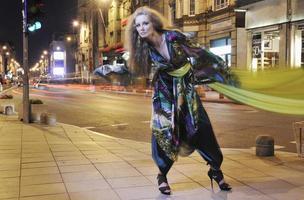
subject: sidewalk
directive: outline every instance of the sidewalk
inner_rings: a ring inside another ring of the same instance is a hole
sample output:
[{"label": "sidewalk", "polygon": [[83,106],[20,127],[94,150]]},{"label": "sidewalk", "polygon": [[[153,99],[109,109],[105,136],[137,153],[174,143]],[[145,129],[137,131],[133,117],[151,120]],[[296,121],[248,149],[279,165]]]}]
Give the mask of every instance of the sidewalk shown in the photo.
[{"label": "sidewalk", "polygon": [[197,153],[185,158],[180,157],[179,161],[175,163],[169,174],[168,179],[174,193],[169,197],[160,194],[157,188],[156,178],[157,170],[151,158],[150,144],[142,142],[113,138],[74,126],[59,123],[53,127],[37,124],[24,124],[18,121],[16,116],[6,116],[0,115],[0,200],[89,200],[148,199],[231,200],[304,200],[304,159],[298,158],[296,154],[276,151],[275,157],[263,158],[255,157],[253,149],[223,149],[224,157],[223,170],[227,180],[233,187],[233,192],[221,192],[216,185],[213,193],[210,187],[210,183],[207,173],[208,168]]}]

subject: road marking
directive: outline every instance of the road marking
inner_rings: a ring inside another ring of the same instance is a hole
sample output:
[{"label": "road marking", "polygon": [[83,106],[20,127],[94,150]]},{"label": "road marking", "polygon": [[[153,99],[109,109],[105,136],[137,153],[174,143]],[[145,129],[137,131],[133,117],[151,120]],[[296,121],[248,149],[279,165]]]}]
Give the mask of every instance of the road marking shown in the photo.
[{"label": "road marking", "polygon": [[97,127],[82,127],[80,128],[87,129],[93,129]]},{"label": "road marking", "polygon": [[150,123],[150,121],[141,121],[141,123]]},{"label": "road marking", "polygon": [[285,146],[275,145],[274,144],[274,149],[280,149],[285,148]]},{"label": "road marking", "polygon": [[[285,148],[285,146],[275,145],[274,144],[274,149],[281,149]],[[250,149],[256,149],[256,147],[250,147]]]},{"label": "road marking", "polygon": [[113,127],[123,126],[127,126],[129,124],[127,123],[123,123],[119,124],[115,124],[111,125]]},{"label": "road marking", "polygon": [[88,130],[90,133],[104,137],[112,139],[121,139],[116,137],[111,136],[101,133],[89,130]]}]

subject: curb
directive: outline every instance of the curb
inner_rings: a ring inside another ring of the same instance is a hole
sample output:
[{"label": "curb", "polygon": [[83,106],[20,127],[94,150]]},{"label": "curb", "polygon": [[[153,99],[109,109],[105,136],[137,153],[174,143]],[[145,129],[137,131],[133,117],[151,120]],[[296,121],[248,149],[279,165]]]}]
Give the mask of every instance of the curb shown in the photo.
[{"label": "curb", "polygon": [[0,96],[2,94],[4,94],[9,91],[17,87],[18,86],[12,86],[8,88],[7,88],[4,90],[0,92]]}]

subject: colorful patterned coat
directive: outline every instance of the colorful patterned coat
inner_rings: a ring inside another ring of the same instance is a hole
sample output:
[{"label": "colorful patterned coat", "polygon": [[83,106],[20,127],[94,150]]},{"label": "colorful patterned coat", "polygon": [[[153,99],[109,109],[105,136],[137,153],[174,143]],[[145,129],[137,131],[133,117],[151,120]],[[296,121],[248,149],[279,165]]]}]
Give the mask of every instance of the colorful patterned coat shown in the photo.
[{"label": "colorful patterned coat", "polygon": [[[153,85],[154,91],[152,99],[152,114],[151,127],[158,144],[161,148],[171,160],[176,160],[182,145],[192,152],[197,143],[202,143],[207,147],[211,145],[214,146],[209,148],[219,148],[216,140],[207,114],[202,106],[201,101],[194,88],[195,78],[193,73],[194,65],[190,61],[189,49],[197,50],[198,48],[193,47],[182,33],[175,31],[165,31],[164,33],[170,57],[170,60],[166,60],[154,47],[150,46],[149,49],[153,75]],[[211,55],[204,60],[205,63],[217,61],[217,57]],[[200,58],[194,63],[199,64]]]}]

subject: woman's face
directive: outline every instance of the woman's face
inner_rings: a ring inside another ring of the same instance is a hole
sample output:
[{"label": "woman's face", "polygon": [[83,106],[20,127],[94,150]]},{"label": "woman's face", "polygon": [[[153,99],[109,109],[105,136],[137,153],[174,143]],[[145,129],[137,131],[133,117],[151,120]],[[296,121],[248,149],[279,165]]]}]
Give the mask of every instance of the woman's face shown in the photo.
[{"label": "woman's face", "polygon": [[154,31],[154,29],[150,20],[148,16],[144,14],[140,14],[142,15],[138,15],[135,19],[135,23],[136,29],[141,38],[147,38],[151,36]]}]

